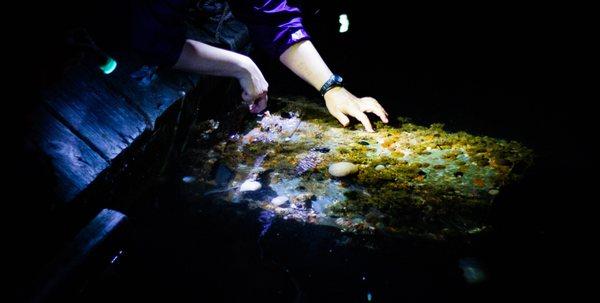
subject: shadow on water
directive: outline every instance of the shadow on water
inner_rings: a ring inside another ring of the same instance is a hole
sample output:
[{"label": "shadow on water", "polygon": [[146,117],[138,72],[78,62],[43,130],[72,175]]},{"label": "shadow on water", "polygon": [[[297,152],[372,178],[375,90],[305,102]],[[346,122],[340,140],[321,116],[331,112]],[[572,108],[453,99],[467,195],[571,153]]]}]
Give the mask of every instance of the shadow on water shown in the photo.
[{"label": "shadow on water", "polygon": [[379,301],[455,298],[467,287],[456,264],[455,256],[446,254],[446,250],[435,249],[412,242],[387,239],[382,235],[373,238],[359,237],[343,233],[332,227],[306,224],[275,218],[264,236],[260,237],[266,222],[260,220],[261,210],[248,209],[246,205],[224,205],[218,202],[201,201],[190,204],[186,210],[158,211],[138,222],[138,228],[128,258],[123,264],[122,279],[128,281],[128,291],[124,293],[139,299],[176,299],[193,298],[198,300],[236,302],[260,301],[267,302],[313,302],[332,301],[366,302],[368,294]]},{"label": "shadow on water", "polygon": [[117,294],[122,300],[148,300],[234,302],[347,302],[452,301],[471,302],[510,299],[518,292],[521,298],[538,298],[543,294],[550,295],[551,291],[543,288],[553,285],[551,273],[557,269],[546,252],[550,242],[539,228],[546,223],[535,217],[540,197],[539,171],[534,168],[530,177],[503,191],[496,202],[490,218],[494,227],[493,232],[462,242],[440,242],[398,237],[377,233],[368,237],[345,233],[333,227],[303,223],[267,215],[259,208],[252,208],[246,203],[225,203],[217,199],[206,200],[197,188],[181,182],[181,175],[148,193],[148,200],[132,219],[136,226],[132,240],[114,278],[89,290],[86,296],[97,302]]}]

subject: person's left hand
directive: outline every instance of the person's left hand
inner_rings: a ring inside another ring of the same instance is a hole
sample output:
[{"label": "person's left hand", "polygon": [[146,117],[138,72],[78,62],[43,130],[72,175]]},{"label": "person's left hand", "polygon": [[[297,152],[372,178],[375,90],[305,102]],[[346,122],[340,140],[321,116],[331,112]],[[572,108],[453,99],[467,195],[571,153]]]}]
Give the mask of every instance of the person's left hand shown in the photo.
[{"label": "person's left hand", "polygon": [[387,113],[375,98],[368,97],[358,98],[342,87],[334,87],[324,95],[327,109],[343,126],[347,126],[350,122],[347,115],[350,115],[360,121],[364,125],[366,132],[374,132],[369,119],[365,113],[375,113],[384,123],[388,123]]},{"label": "person's left hand", "polygon": [[257,65],[249,58],[241,55],[239,66],[241,67],[237,75],[238,80],[242,89],[242,99],[245,101],[249,108],[250,112],[255,113],[259,113],[266,109],[268,98],[268,84]]}]

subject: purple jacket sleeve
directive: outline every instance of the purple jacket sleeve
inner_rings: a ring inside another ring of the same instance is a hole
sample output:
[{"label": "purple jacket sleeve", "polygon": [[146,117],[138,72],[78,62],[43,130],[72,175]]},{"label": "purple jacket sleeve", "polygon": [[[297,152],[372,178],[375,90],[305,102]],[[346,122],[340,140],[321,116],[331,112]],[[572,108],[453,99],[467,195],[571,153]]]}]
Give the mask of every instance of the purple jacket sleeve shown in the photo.
[{"label": "purple jacket sleeve", "polygon": [[229,0],[232,11],[236,18],[243,22],[248,26],[252,40],[259,47],[265,50],[273,57],[278,57],[292,45],[300,41],[310,39],[302,23],[301,13],[299,9],[288,5],[286,0]]}]

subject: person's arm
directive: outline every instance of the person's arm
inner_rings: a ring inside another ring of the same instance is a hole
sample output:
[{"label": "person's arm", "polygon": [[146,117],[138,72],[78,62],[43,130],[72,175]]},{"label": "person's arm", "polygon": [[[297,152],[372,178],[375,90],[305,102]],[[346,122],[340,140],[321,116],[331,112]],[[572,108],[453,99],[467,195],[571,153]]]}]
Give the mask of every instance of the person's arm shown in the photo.
[{"label": "person's arm", "polygon": [[[275,58],[279,58],[281,62],[291,70],[318,90],[328,80],[332,73],[322,59],[310,41],[310,35],[305,31],[302,21],[300,9],[289,5],[286,0],[229,0],[234,15],[248,26],[252,40],[258,46]],[[374,98],[358,98],[343,88],[336,87],[325,93],[325,100],[329,112],[345,126],[349,123],[348,115],[355,117],[364,125],[367,131],[373,131],[370,121],[364,113],[369,112],[375,113],[387,124],[387,114]]]},{"label": "person's arm", "polygon": [[[327,108],[332,115],[344,126],[348,125],[349,121],[347,115],[354,117],[362,123],[367,131],[374,132],[371,124],[365,112],[377,114],[384,123],[388,123],[387,114],[383,108],[375,99],[370,97],[358,98],[342,87],[334,87],[324,95]],[[294,44],[281,54],[280,61],[297,75],[319,91],[323,85],[332,75],[332,73],[323,60],[313,45],[308,39]]]},{"label": "person's arm", "polygon": [[177,69],[196,73],[216,76],[235,77],[239,82],[242,88],[242,98],[249,106],[251,112],[256,113],[260,112],[266,108],[268,85],[261,72],[254,62],[246,56],[226,50],[214,47],[204,43],[188,39],[185,43],[179,58],[173,67]]},{"label": "person's arm", "polygon": [[266,108],[268,85],[261,72],[252,60],[246,56],[186,38],[186,28],[184,20],[189,4],[187,0],[163,0],[159,1],[135,0],[132,4],[132,47],[144,60],[148,64],[194,72],[209,75],[234,77],[238,79],[242,89],[242,99],[248,103],[251,111],[255,113],[262,111]]}]

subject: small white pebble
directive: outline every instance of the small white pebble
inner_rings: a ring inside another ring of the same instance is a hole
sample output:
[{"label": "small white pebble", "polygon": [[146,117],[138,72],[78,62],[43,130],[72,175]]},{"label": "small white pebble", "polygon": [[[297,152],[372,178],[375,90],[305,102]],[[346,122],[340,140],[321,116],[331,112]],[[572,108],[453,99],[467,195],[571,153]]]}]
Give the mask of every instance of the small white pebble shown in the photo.
[{"label": "small white pebble", "polygon": [[288,202],[289,200],[289,198],[285,196],[277,196],[271,200],[271,203],[276,206],[280,206]]},{"label": "small white pebble", "polygon": [[246,180],[241,184],[240,189],[239,187],[240,192],[253,191],[259,190],[262,186],[259,182],[252,180]]},{"label": "small white pebble", "polygon": [[381,164],[377,165],[375,168],[375,170],[380,171],[386,168],[385,167],[385,166]]},{"label": "small white pebble", "polygon": [[358,166],[352,163],[348,162],[336,162],[338,163],[334,163],[329,166],[328,170],[331,175],[335,177],[343,177],[357,172],[358,170]]}]

